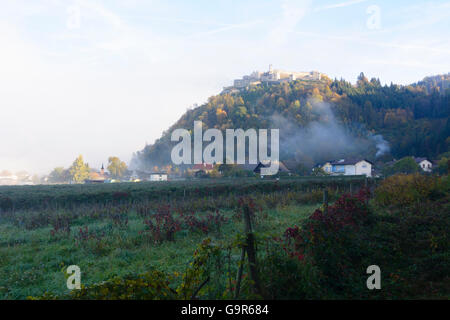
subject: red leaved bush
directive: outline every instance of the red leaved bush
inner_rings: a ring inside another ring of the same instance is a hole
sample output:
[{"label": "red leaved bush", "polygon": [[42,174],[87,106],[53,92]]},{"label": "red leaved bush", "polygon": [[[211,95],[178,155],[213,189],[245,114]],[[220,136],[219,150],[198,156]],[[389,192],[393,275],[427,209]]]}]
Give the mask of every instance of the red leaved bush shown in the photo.
[{"label": "red leaved bush", "polygon": [[238,201],[238,206],[237,204],[236,210],[234,214],[234,218],[238,220],[242,220],[242,215],[244,207],[248,207],[250,215],[250,217],[253,223],[257,223],[258,218],[261,219],[263,218],[263,208],[259,205],[250,197],[240,197]]},{"label": "red leaved bush", "polygon": [[199,231],[205,234],[209,233],[213,228],[218,232],[220,232],[221,227],[227,220],[224,215],[222,215],[217,209],[215,214],[209,213],[203,218],[197,217],[194,213],[190,213],[181,215],[190,231],[194,232]]},{"label": "red leaved bush", "polygon": [[292,258],[297,257],[298,260],[303,260],[304,258],[304,249],[303,251],[304,240],[301,234],[300,235],[301,230],[298,226],[294,226],[294,228],[289,228],[285,230],[284,236],[285,244],[283,248],[288,255]]},{"label": "red leaved bush", "polygon": [[367,203],[371,192],[367,189],[361,189],[357,195],[345,194],[342,196],[332,205],[325,211],[318,209],[307,219],[302,228],[296,227],[287,229],[284,234],[284,250],[292,257],[296,257],[300,260],[303,260],[307,247],[323,244],[321,243],[339,241],[339,233],[347,228],[358,229],[361,224],[365,222],[369,214]]},{"label": "red leaved bush", "polygon": [[181,230],[181,224],[178,220],[173,217],[171,213],[159,213],[152,215],[149,219],[144,221],[147,227],[147,228],[144,232],[148,233],[152,241],[156,243],[160,243],[164,241],[173,241],[177,232]]},{"label": "red leaved bush", "polygon": [[308,220],[314,220],[322,223],[324,227],[330,230],[337,231],[346,226],[351,226],[355,227],[360,223],[364,221],[369,212],[366,203],[370,196],[370,191],[367,189],[361,189],[358,194],[354,195],[349,194],[345,194],[338,199],[333,205],[328,207],[328,212],[324,212],[318,208]]},{"label": "red leaved bush", "polygon": [[112,197],[115,202],[119,202],[128,201],[130,198],[130,194],[127,192],[114,192],[112,196]]}]

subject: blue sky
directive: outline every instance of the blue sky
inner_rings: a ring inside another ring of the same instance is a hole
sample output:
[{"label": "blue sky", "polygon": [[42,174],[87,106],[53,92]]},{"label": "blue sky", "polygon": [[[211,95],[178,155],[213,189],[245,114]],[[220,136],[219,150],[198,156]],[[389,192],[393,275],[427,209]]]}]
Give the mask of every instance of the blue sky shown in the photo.
[{"label": "blue sky", "polygon": [[367,1],[361,0],[315,1],[290,0],[272,1],[213,1],[75,0],[71,1],[53,0],[4,0],[0,4],[0,105],[2,124],[0,128],[0,169],[21,170],[44,173],[56,166],[68,166],[78,154],[82,154],[92,167],[99,167],[112,154],[129,161],[132,153],[155,140],[193,104],[205,102],[209,96],[219,93],[223,87],[231,84],[233,79],[256,70],[266,70],[271,63],[277,68],[299,71],[317,70],[330,76],[354,81],[361,70],[369,77],[379,77],[382,82],[408,84],[426,76],[450,72],[450,1]]}]

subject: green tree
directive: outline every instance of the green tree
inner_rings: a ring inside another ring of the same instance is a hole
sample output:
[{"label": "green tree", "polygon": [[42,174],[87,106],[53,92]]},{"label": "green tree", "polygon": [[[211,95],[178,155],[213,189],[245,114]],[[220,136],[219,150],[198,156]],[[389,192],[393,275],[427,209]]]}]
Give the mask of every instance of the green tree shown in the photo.
[{"label": "green tree", "polygon": [[361,72],[357,79],[357,85],[358,87],[362,87],[368,84],[369,83],[367,77],[363,74],[365,73]]},{"label": "green tree", "polygon": [[294,170],[295,173],[301,176],[306,176],[310,174],[312,170],[310,170],[312,169],[304,164],[301,163],[297,165]]},{"label": "green tree", "polygon": [[107,168],[111,175],[115,178],[121,177],[125,174],[127,170],[127,166],[125,162],[121,161],[118,157],[112,156],[113,157],[109,157],[108,161],[109,163]]},{"label": "green tree", "polygon": [[446,174],[450,173],[450,158],[442,157],[439,161],[437,165],[434,169],[433,171],[439,174]]},{"label": "green tree", "polygon": [[87,178],[88,180],[90,171],[88,163],[84,163],[83,156],[79,155],[73,163],[71,167],[69,169],[70,177],[73,181],[77,183],[83,183]]},{"label": "green tree", "polygon": [[316,167],[312,169],[312,171],[311,175],[316,176],[325,176],[329,175],[328,173],[323,170],[324,169],[320,167]]},{"label": "green tree", "polygon": [[52,183],[62,183],[69,182],[70,178],[70,174],[67,170],[62,167],[57,167],[49,174],[48,181]]},{"label": "green tree", "polygon": [[391,166],[389,166],[383,169],[383,174],[386,175],[391,175],[399,173],[408,174],[419,172],[419,167],[415,161],[412,157],[404,157],[396,162]]}]

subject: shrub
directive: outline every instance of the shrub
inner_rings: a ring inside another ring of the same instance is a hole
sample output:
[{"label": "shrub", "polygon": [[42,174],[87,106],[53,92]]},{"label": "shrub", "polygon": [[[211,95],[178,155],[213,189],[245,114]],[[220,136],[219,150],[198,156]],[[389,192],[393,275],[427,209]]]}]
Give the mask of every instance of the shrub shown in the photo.
[{"label": "shrub", "polygon": [[130,194],[127,192],[114,192],[112,196],[113,200],[117,203],[117,202],[121,203],[120,202],[126,201],[130,198]]},{"label": "shrub", "polygon": [[362,230],[369,220],[370,212],[366,203],[369,195],[368,190],[362,189],[357,195],[346,194],[341,197],[325,212],[319,208],[299,227],[288,228],[285,232],[282,240],[284,252],[292,259],[300,262],[309,261],[321,271],[321,285],[332,290],[332,292],[342,292],[345,288],[362,289],[362,287],[355,287],[352,283],[356,282],[355,278],[359,276],[359,270],[355,267],[360,265],[361,261],[368,251]]},{"label": "shrub", "polygon": [[376,190],[375,195],[375,199],[377,204],[383,207],[406,207],[417,206],[442,196],[444,191],[439,188],[440,183],[438,178],[417,174],[408,175],[398,174],[390,177],[384,180]]},{"label": "shrub", "polygon": [[1,197],[0,200],[0,212],[7,212],[12,210],[13,208],[13,202],[11,198],[7,197]]},{"label": "shrub", "polygon": [[243,219],[243,216],[244,208],[248,207],[252,224],[253,225],[259,221],[257,220],[260,220],[264,218],[262,206],[256,203],[252,198],[248,197],[240,197],[233,216],[234,219],[241,220]]},{"label": "shrub", "polygon": [[53,228],[50,232],[52,236],[56,236],[60,234],[65,234],[68,236],[70,233],[70,219],[68,216],[62,215],[58,215],[50,221]]},{"label": "shrub", "polygon": [[260,267],[260,279],[263,286],[263,290],[266,294],[268,299],[317,299],[321,297],[323,289],[320,286],[320,271],[308,260],[299,255],[294,258],[289,251],[285,249],[280,241],[268,241],[264,257],[260,259],[259,263]]},{"label": "shrub", "polygon": [[194,213],[186,214],[181,215],[183,218],[186,225],[191,232],[197,232],[199,231],[206,234],[213,230],[217,233],[220,233],[221,228],[223,224],[227,222],[227,220],[224,215],[222,215],[217,209],[214,213],[208,213],[205,217],[201,218],[200,217],[196,217]]},{"label": "shrub", "polygon": [[84,229],[80,227],[78,233],[74,235],[75,240],[75,244],[96,255],[104,255],[110,252],[111,248],[109,247],[106,239],[106,235],[107,231],[110,231],[111,226],[107,226],[108,230],[103,229],[91,230],[86,226]]},{"label": "shrub", "polygon": [[169,285],[171,279],[168,275],[159,271],[155,270],[139,275],[134,275],[123,277],[117,277],[107,281],[89,286],[82,286],[81,290],[72,290],[70,294],[59,296],[48,293],[40,297],[29,297],[29,299],[42,300],[69,299],[82,300],[86,299],[103,300],[161,300],[177,299],[177,295],[176,291],[172,289]]},{"label": "shrub", "polygon": [[128,213],[126,212],[115,212],[110,214],[110,218],[113,222],[114,225],[121,228],[124,228],[128,226]]},{"label": "shrub", "polygon": [[144,221],[147,228],[144,231],[144,233],[148,234],[151,240],[156,243],[161,243],[165,241],[173,241],[177,232],[181,230],[181,222],[175,219],[171,213],[157,213],[152,216],[148,219]]}]

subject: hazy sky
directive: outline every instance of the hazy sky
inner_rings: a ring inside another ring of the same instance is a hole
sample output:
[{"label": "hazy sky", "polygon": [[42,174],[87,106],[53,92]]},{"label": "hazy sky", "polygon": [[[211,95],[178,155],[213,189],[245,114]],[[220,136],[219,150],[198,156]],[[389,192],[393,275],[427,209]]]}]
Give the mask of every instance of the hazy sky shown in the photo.
[{"label": "hazy sky", "polygon": [[369,77],[379,77],[383,83],[412,83],[426,76],[450,71],[450,1],[379,1],[349,0],[334,1],[204,0],[189,1],[115,0],[100,1],[94,0],[0,0],[0,170],[27,170],[33,173],[45,173],[57,166],[68,167],[78,154],[82,154],[92,167],[98,167],[113,154],[128,162],[133,152],[142,149],[146,142],[152,143],[194,103],[202,104],[210,96],[218,93],[234,79],[256,70],[265,71],[270,63],[276,68],[298,71],[318,70],[332,77],[342,77],[353,82],[361,70]]}]

